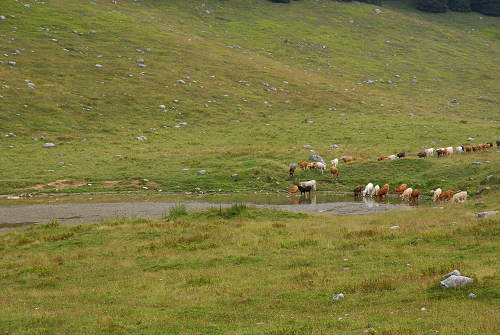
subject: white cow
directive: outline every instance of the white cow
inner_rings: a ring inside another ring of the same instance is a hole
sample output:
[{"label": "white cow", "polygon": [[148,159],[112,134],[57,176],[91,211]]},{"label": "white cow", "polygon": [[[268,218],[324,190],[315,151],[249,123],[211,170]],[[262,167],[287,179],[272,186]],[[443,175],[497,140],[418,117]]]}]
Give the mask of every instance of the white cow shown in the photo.
[{"label": "white cow", "polygon": [[363,197],[364,197],[371,194],[372,191],[374,186],[373,185],[372,183],[368,183],[365,188],[363,192],[362,193]]},{"label": "white cow", "polygon": [[452,155],[453,153],[453,147],[451,146],[449,147],[444,148],[446,149],[448,155]]},{"label": "white cow", "polygon": [[378,185],[376,185],[373,189],[371,193],[370,194],[371,197],[373,197],[378,194],[379,190],[380,190],[380,186]]},{"label": "white cow", "polygon": [[311,181],[301,182],[300,181],[300,186],[304,187],[311,186],[314,191],[316,191],[316,181],[314,180],[309,180]]},{"label": "white cow", "polygon": [[331,163],[333,167],[337,167],[339,162],[338,158],[334,158],[336,159],[331,160]]},{"label": "white cow", "polygon": [[441,188],[437,188],[434,192],[433,195],[433,199],[432,197],[433,202],[436,202],[441,194],[442,193],[442,189]]},{"label": "white cow", "polygon": [[465,191],[461,191],[463,192],[456,193],[453,197],[451,201],[451,203],[460,202],[465,202],[467,199],[467,192]]},{"label": "white cow", "polygon": [[401,195],[401,199],[404,200],[405,200],[407,197],[409,201],[409,198],[412,193],[413,189],[411,188],[407,188]]},{"label": "white cow", "polygon": [[387,157],[389,160],[393,160],[396,159],[396,155],[392,154],[394,155],[391,155]]},{"label": "white cow", "polygon": [[456,149],[457,154],[461,154],[463,150],[462,146],[457,146]]},{"label": "white cow", "polygon": [[426,154],[426,156],[433,156],[434,152],[434,148],[429,148],[424,150]]},{"label": "white cow", "polygon": [[323,174],[326,168],[326,164],[322,162],[317,162],[316,164],[316,168],[320,170],[321,170],[321,174]]}]

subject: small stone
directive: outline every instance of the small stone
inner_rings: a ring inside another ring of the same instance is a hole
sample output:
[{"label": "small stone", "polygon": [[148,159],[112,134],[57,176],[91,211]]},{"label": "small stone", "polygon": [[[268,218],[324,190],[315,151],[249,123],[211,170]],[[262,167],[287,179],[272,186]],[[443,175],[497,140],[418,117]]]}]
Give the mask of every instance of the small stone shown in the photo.
[{"label": "small stone", "polygon": [[84,138],[79,142],[83,143],[87,141],[87,140],[88,139]]},{"label": "small stone", "polygon": [[352,20],[348,20],[348,22],[352,24],[353,22],[354,24],[354,20],[350,19]]},{"label": "small stone", "polygon": [[177,81],[179,82],[179,83],[184,85],[185,84],[187,83],[183,80],[181,79]]},{"label": "small stone", "polygon": [[440,282],[440,286],[443,288],[457,287],[461,287],[473,281],[473,279],[465,276],[461,276],[451,275],[446,279]]},{"label": "small stone", "polygon": [[139,136],[135,138],[140,141],[144,141],[148,139],[147,138],[146,136]]},{"label": "small stone", "polygon": [[9,61],[8,64],[12,66],[16,66],[17,63],[14,61]]},{"label": "small stone", "polygon": [[207,173],[207,171],[205,170],[199,170],[198,173],[199,174],[203,175]]},{"label": "small stone", "polygon": [[493,175],[489,175],[485,178],[488,180],[490,180],[492,177],[493,179]]},{"label": "small stone", "polygon": [[393,226],[391,226],[390,229],[395,230],[393,229],[397,229],[401,228],[397,225]]},{"label": "small stone", "polygon": [[446,278],[452,275],[459,276],[461,276],[461,272],[460,274],[459,270],[456,269],[442,276],[442,278]]},{"label": "small stone", "polygon": [[339,293],[332,297],[332,302],[334,302],[344,298],[345,297],[343,293]]},{"label": "small stone", "polygon": [[474,141],[474,138],[470,137],[466,140],[470,141]]},{"label": "small stone", "polygon": [[325,162],[324,160],[321,156],[317,155],[311,155],[309,158],[310,161],[313,162],[320,162],[324,163]]},{"label": "small stone", "polygon": [[182,171],[189,171],[189,168],[183,168]]},{"label": "small stone", "polygon": [[236,173],[234,174],[230,175],[234,178],[238,177],[238,174]]},{"label": "small stone", "polygon": [[477,296],[473,293],[471,291],[471,294],[470,292],[468,296],[471,298],[476,298]]},{"label": "small stone", "polygon": [[35,88],[35,84],[30,82],[27,84],[29,88]]},{"label": "small stone", "polygon": [[140,58],[138,60],[137,58],[137,63],[144,63],[144,59]]},{"label": "small stone", "polygon": [[166,108],[166,106],[162,104],[158,106],[161,108],[164,109]]},{"label": "small stone", "polygon": [[457,103],[457,99],[453,99],[449,102],[455,104]]},{"label": "small stone", "polygon": [[417,84],[418,82],[419,81],[415,79],[410,82],[413,84]]},{"label": "small stone", "polygon": [[312,148],[312,146],[310,145],[305,145],[302,147],[307,148]]},{"label": "small stone", "polygon": [[478,166],[482,164],[479,162],[472,162],[472,165]]},{"label": "small stone", "polygon": [[7,18],[3,15],[0,15],[0,20],[4,20]]},{"label": "small stone", "polygon": [[332,148],[338,149],[338,145],[334,144],[329,146]]},{"label": "small stone", "polygon": [[44,148],[55,147],[55,144],[50,142],[46,142],[48,143],[44,143],[43,146]]},{"label": "small stone", "polygon": [[408,116],[412,117],[416,115],[414,113],[410,113],[409,112]]},{"label": "small stone", "polygon": [[102,64],[95,64],[96,67],[101,68],[102,66]]},{"label": "small stone", "polygon": [[481,218],[486,217],[490,215],[493,215],[499,213],[499,211],[488,211],[484,212],[481,212],[476,214],[476,217]]},{"label": "small stone", "polygon": [[396,74],[393,76],[396,78],[400,78],[400,75]]},{"label": "small stone", "polygon": [[380,9],[376,8],[375,11],[376,14],[378,14],[382,12]]},{"label": "small stone", "polygon": [[427,308],[423,307],[419,309],[422,311],[425,311],[426,309]]}]

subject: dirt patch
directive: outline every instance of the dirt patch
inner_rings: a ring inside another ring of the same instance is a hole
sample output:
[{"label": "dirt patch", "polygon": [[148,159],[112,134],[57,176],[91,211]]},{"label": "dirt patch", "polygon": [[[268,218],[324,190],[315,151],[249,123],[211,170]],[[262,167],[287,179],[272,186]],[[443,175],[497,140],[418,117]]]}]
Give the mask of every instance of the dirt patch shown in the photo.
[{"label": "dirt patch", "polygon": [[[58,190],[62,190],[75,189],[87,186],[89,184],[85,181],[74,181],[66,179],[62,179],[47,183],[43,183],[32,185],[18,190],[21,191],[30,191],[34,192],[39,191]],[[158,185],[158,183],[152,181],[146,180],[125,180],[121,181],[115,180],[109,181],[103,181],[98,183],[94,183],[91,185],[95,188],[113,188],[118,186],[125,187],[136,187],[149,186],[149,187]]]},{"label": "dirt patch", "polygon": [[52,182],[40,184],[37,184],[23,188],[22,190],[41,191],[51,189],[55,189],[62,190],[81,187],[87,184],[85,181],[72,181],[65,179],[61,179],[63,180],[57,180]]}]

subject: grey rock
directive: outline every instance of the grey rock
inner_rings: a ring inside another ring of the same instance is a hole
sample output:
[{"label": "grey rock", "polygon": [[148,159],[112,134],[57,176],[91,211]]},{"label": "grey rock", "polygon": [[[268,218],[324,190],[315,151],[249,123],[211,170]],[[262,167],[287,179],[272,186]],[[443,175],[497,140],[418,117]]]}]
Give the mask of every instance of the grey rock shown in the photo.
[{"label": "grey rock", "polygon": [[493,215],[499,213],[499,211],[484,211],[486,212],[481,212],[476,214],[476,217],[481,218],[486,217],[490,215]]},{"label": "grey rock", "polygon": [[205,170],[199,170],[198,173],[199,174],[203,175],[207,173],[207,171]]},{"label": "grey rock", "polygon": [[379,14],[379,13],[383,12],[379,9],[377,8],[375,9],[375,13]]},{"label": "grey rock", "polygon": [[325,163],[324,159],[321,156],[317,155],[311,155],[309,159],[312,162],[320,162]]},{"label": "grey rock", "polygon": [[14,61],[9,61],[8,64],[12,66],[16,66],[17,63]]},{"label": "grey rock", "polygon": [[394,226],[391,226],[390,229],[395,230],[393,229],[398,229],[401,227],[397,225]]},{"label": "grey rock", "polygon": [[344,298],[346,296],[342,293],[339,293],[332,297],[332,302],[334,302]]},{"label": "grey rock", "polygon": [[310,145],[305,145],[302,147],[307,148],[312,148],[312,146]]},{"label": "grey rock", "polygon": [[465,276],[461,276],[451,275],[446,279],[440,282],[440,286],[443,288],[457,287],[461,287],[469,283],[473,282],[473,279]]},{"label": "grey rock", "polygon": [[457,103],[457,99],[453,99],[449,102],[455,104]]},{"label": "grey rock", "polygon": [[409,112],[408,116],[412,117],[416,115],[414,113],[410,113]]},{"label": "grey rock", "polygon": [[338,145],[334,144],[329,146],[332,148],[338,149]]},{"label": "grey rock", "polygon": [[392,80],[387,80],[388,85],[389,84],[392,84]]},{"label": "grey rock", "polygon": [[0,15],[0,20],[4,20],[7,18],[3,15]]},{"label": "grey rock", "polygon": [[475,206],[480,206],[484,204],[484,201],[480,201],[480,202],[475,203]]},{"label": "grey rock", "polygon": [[137,63],[144,63],[145,62],[144,59],[140,58],[138,60],[137,58]]},{"label": "grey rock", "polygon": [[461,276],[461,272],[460,274],[459,270],[456,269],[442,276],[442,278],[446,278],[452,275],[459,276]]},{"label": "grey rock", "polygon": [[466,140],[470,141],[474,141],[474,138],[470,137]]},{"label": "grey rock", "polygon": [[488,180],[490,180],[492,177],[493,179],[493,175],[489,175],[485,178]]},{"label": "grey rock", "polygon": [[185,84],[187,83],[183,80],[181,79],[177,81],[179,82],[179,83],[184,85]]},{"label": "grey rock", "polygon": [[35,88],[35,84],[30,82],[27,84],[29,88]]},{"label": "grey rock", "polygon": [[349,23],[354,23],[354,20],[350,19],[352,20],[348,20]]},{"label": "grey rock", "polygon": [[189,171],[189,168],[183,168],[182,171]]},{"label": "grey rock", "polygon": [[146,65],[142,63],[139,63],[138,66],[141,67],[146,67]]},{"label": "grey rock", "polygon": [[135,138],[140,141],[144,141],[148,139],[147,138],[146,136],[139,136]]},{"label": "grey rock", "polygon": [[55,144],[50,142],[46,142],[48,143],[44,143],[43,146],[44,148],[55,147]]},{"label": "grey rock", "polygon": [[482,164],[479,162],[472,162],[472,165],[475,165],[478,166]]},{"label": "grey rock", "polygon": [[410,82],[413,84],[417,84],[418,82],[419,81],[415,79]]},{"label": "grey rock", "polygon": [[237,173],[233,174],[230,176],[234,178],[238,177],[238,174]]},{"label": "grey rock", "polygon": [[87,138],[84,138],[79,142],[83,143],[87,141]]},{"label": "grey rock", "polygon": [[400,75],[396,74],[393,76],[396,78],[400,78]]},{"label": "grey rock", "polygon": [[95,64],[96,67],[101,68],[102,66],[102,64]]},{"label": "grey rock", "polygon": [[471,298],[476,298],[477,296],[473,293],[471,291],[471,294],[470,292],[468,296]]}]

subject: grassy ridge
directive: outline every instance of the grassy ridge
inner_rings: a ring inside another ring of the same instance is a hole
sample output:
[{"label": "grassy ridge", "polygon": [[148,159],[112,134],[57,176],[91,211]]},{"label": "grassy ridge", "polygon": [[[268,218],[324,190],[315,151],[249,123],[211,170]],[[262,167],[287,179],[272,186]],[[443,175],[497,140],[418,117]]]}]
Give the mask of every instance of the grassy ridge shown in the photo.
[{"label": "grassy ridge", "polygon": [[[165,220],[117,220],[77,227],[62,227],[54,223],[37,228],[0,235],[0,299],[0,332],[12,334],[73,334],[77,333],[132,334],[352,334],[374,327],[378,334],[427,334],[432,330],[444,334],[496,334],[498,330],[500,287],[498,267],[500,221],[496,218],[476,219],[471,206],[419,209],[413,211],[362,216],[318,216],[261,210],[252,210],[240,205],[221,211],[217,209],[188,213],[177,207]],[[444,290],[439,287],[440,276],[456,268],[476,281],[464,288]],[[330,302],[331,296],[343,292],[346,298],[335,303]],[[468,297],[470,291],[478,295],[474,300]],[[399,224],[400,229],[388,229]]]},{"label": "grassy ridge", "polygon": [[[371,5],[325,1],[302,1],[283,6],[263,1],[122,1],[118,3],[56,0],[43,4],[35,2],[28,8],[12,0],[0,4],[0,12],[8,18],[0,21],[1,51],[9,55],[0,66],[2,81],[0,113],[0,134],[13,132],[18,136],[0,139],[0,191],[9,192],[35,184],[64,179],[94,183],[147,178],[158,183],[158,190],[191,191],[198,186],[204,191],[247,191],[257,189],[282,190],[288,163],[308,158],[310,151],[302,147],[308,144],[328,160],[346,154],[370,159],[404,150],[414,155],[423,145],[438,146],[463,144],[470,135],[480,142],[499,140],[498,96],[500,84],[494,70],[499,68],[499,19],[476,14],[448,13],[439,16],[417,12],[399,3],[388,2],[382,13],[376,15]],[[456,189],[466,182],[472,191],[477,190],[482,179],[475,176],[475,170],[463,169],[464,159],[422,163],[415,160],[407,165],[418,168],[427,163],[426,169],[414,175],[396,172],[385,164],[342,168],[343,183],[324,185],[329,189],[349,189],[357,182],[367,182],[366,171],[376,167],[381,179],[396,173],[398,180],[412,179],[426,187],[438,179]],[[478,175],[498,174],[498,155],[480,153],[472,159],[496,163],[478,168]],[[41,137],[57,144],[56,148],[46,150],[30,137]],[[201,168],[209,171],[204,177],[196,174]],[[135,139],[142,135],[149,137],[144,143]],[[16,60],[17,66],[7,66],[7,60]],[[30,89],[24,80],[31,80],[36,86]],[[339,144],[339,150],[331,151],[330,144]],[[144,59],[145,68],[137,66],[140,58]],[[230,176],[235,173],[240,175],[236,182]],[[458,175],[447,172],[461,170]]]}]

